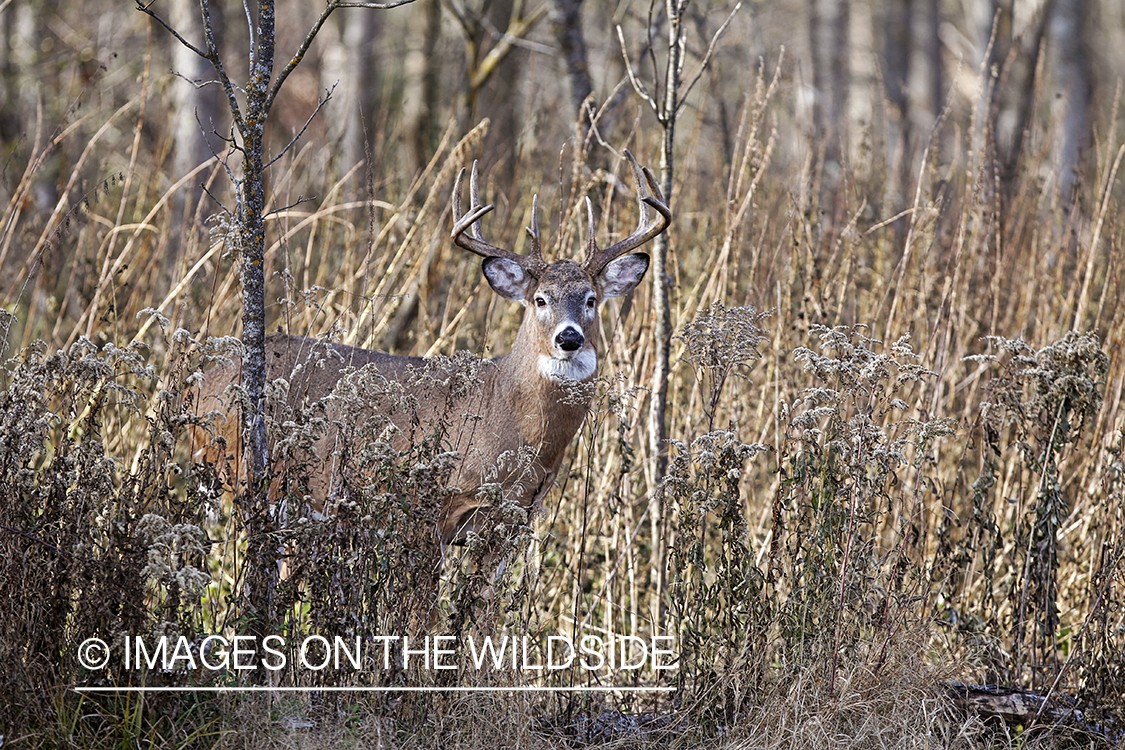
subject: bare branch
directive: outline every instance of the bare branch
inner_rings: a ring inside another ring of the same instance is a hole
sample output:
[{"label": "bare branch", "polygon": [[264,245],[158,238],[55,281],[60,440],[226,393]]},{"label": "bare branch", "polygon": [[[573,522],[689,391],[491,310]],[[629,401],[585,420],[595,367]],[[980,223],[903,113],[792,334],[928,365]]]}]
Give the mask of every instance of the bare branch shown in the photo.
[{"label": "bare branch", "polygon": [[530,40],[526,38],[516,36],[511,32],[494,29],[495,33],[503,40],[509,42],[510,46],[549,56],[556,55],[560,52],[557,47]]},{"label": "bare branch", "polygon": [[[492,37],[496,37],[503,41],[508,41],[512,46],[547,55],[556,55],[560,52],[557,47],[529,40],[522,35],[526,34],[528,29],[516,24],[523,24],[526,20],[522,14],[522,1],[517,8],[513,10],[512,17],[516,20],[515,24],[509,22],[510,30],[501,30],[486,16],[481,18],[482,25]],[[538,7],[530,16],[537,21],[540,15],[548,11],[547,5]]]},{"label": "bare branch", "polygon": [[543,4],[524,18],[515,18],[510,21],[508,29],[480,62],[470,76],[469,87],[474,91],[480,89],[493,73],[502,60],[506,57],[515,45],[515,41],[520,39],[530,31],[538,21],[546,15],[549,6]]},{"label": "bare branch", "polygon": [[[222,166],[232,184],[237,184],[237,180],[226,158],[218,154],[209,137],[203,139],[212,155]],[[238,147],[232,131],[229,137],[221,135],[214,127],[212,122],[212,127],[211,132],[220,139],[229,144],[229,149],[237,151]],[[199,117],[198,111],[195,111],[195,117],[198,126],[205,135],[206,131]],[[222,207],[222,203],[215,201]]]},{"label": "bare branch", "polygon": [[[464,8],[458,6],[455,0],[447,0],[445,6],[452,14],[460,27],[465,40],[470,43],[475,34]],[[475,50],[471,57],[475,58]]]},{"label": "bare branch", "polygon": [[210,55],[197,47],[187,40],[173,27],[161,17],[151,10],[151,5],[155,0],[147,4],[144,3],[140,0],[136,0],[136,9],[149,16],[158,23],[186,48],[201,57],[209,61],[213,62]]},{"label": "bare branch", "polygon": [[333,84],[332,88],[327,90],[323,99],[318,98],[318,102],[314,110],[309,116],[301,129],[281,151],[264,165],[263,170],[267,169],[274,163],[283,157],[296,143],[301,138],[311,122],[332,97],[334,91],[339,81]]},{"label": "bare branch", "polygon": [[[256,49],[255,32],[255,28],[253,20],[252,12],[249,6],[248,0],[242,0],[248,26],[249,42],[249,69],[253,70],[255,61]],[[201,0],[204,4],[207,0]]]},{"label": "bare branch", "polygon": [[[205,139],[212,154],[222,166],[231,183],[235,187],[236,203],[240,205],[241,187],[241,181],[237,179],[227,159],[223,156],[219,156],[211,145],[210,139]],[[201,183],[199,187],[209,197],[224,211],[235,216],[219,198],[212,193],[209,186],[205,183]],[[221,139],[231,144],[232,150],[237,150],[232,133],[229,139],[212,130]],[[196,120],[202,126],[197,113]]]},{"label": "bare branch", "polygon": [[266,213],[263,218],[267,218],[273,215],[282,213],[283,212],[296,207],[304,203],[317,200],[317,196],[307,197],[307,198],[302,195],[293,203],[286,206],[277,208]]},{"label": "bare branch", "polygon": [[[593,103],[593,94],[587,97],[582,106],[587,118],[588,126],[586,137],[587,144],[592,137],[602,147],[607,149],[616,157],[620,156],[613,147],[605,141],[600,131],[599,122],[600,117],[604,111],[605,105],[599,110],[595,110]],[[624,81],[618,83],[618,89],[624,84]]]},{"label": "bare branch", "polygon": [[265,110],[269,111],[277,94],[287,78],[303,59],[313,41],[328,18],[339,5],[335,2],[328,2],[325,6],[300,45],[296,53],[278,75],[274,81],[265,102]]},{"label": "bare branch", "polygon": [[636,77],[632,63],[629,59],[621,25],[617,25],[616,29],[622,52],[628,77],[630,82],[637,93],[643,100],[647,102],[659,119],[661,116],[661,111],[657,103]]},{"label": "bare branch", "polygon": [[228,103],[234,124],[240,133],[244,131],[244,123],[237,97],[235,93],[236,89],[226,72],[216,43],[209,9],[208,0],[199,0],[204,23],[204,33],[208,53],[206,57],[213,65],[227,95]]},{"label": "bare branch", "polygon": [[[654,38],[654,30],[656,26],[654,19],[654,10],[656,6],[656,0],[650,0],[648,10],[646,33],[647,49],[645,52],[649,58],[652,66],[652,72],[655,90],[659,93],[661,91],[660,76],[660,67],[657,60],[655,52],[656,45]],[[674,3],[674,0],[670,0],[668,4]]]},{"label": "bare branch", "polygon": [[[683,30],[683,16],[686,11],[687,0],[669,0],[668,4],[669,42],[669,55],[664,92],[665,106],[665,116],[674,119],[683,99],[680,90],[682,86],[683,74],[686,58],[687,36]],[[672,101],[676,102],[675,106],[669,106]]]},{"label": "bare branch", "polygon": [[[229,214],[232,213],[223,203],[219,198],[212,193],[209,186],[205,183],[200,185],[200,187],[205,194],[209,197],[219,206],[221,210]],[[223,168],[226,168],[225,163]]]},{"label": "bare branch", "polygon": [[170,71],[173,76],[182,80],[188,83],[196,89],[202,89],[208,85],[217,84],[221,83],[216,79],[204,81],[197,79],[188,78],[187,76],[173,69]]},{"label": "bare branch", "polygon": [[609,143],[605,140],[601,132],[601,124],[603,117],[623,99],[628,88],[628,78],[622,78],[614,87],[600,107],[595,109],[594,104],[595,98],[592,93],[582,102],[582,110],[586,114],[588,126],[585,138],[586,148],[594,141],[618,159],[623,156]]},{"label": "bare branch", "polygon": [[387,3],[363,2],[357,0],[348,2],[339,2],[334,5],[340,8],[359,8],[382,9],[391,9],[412,3],[415,0],[397,0]]},{"label": "bare branch", "polygon": [[707,69],[716,50],[718,41],[725,32],[742,6],[742,0],[739,0],[719,28],[712,37],[696,74],[683,91],[678,104],[677,113],[683,106],[691,91]]},{"label": "bare branch", "polygon": [[186,48],[211,63],[216,71],[220,83],[226,92],[233,120],[241,133],[243,126],[243,120],[235,92],[236,88],[227,75],[216,45],[207,0],[200,0],[201,11],[203,16],[206,51],[200,49],[185,38],[173,27],[150,8],[155,0],[146,3],[136,0],[136,9],[152,18]]},{"label": "bare branch", "polygon": [[286,79],[301,62],[318,33],[331,14],[338,8],[355,8],[388,9],[408,4],[414,0],[394,0],[388,3],[365,2],[361,0],[356,0],[345,2],[338,0],[330,0],[326,5],[295,53],[275,79],[265,103],[266,111],[270,109],[277,94]]}]

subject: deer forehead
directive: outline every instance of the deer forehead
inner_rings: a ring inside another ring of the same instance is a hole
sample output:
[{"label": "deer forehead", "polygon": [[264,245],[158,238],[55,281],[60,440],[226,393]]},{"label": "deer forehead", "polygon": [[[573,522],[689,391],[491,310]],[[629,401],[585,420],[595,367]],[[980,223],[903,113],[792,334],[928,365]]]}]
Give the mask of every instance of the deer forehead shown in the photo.
[{"label": "deer forehead", "polygon": [[595,291],[593,281],[587,271],[579,264],[570,260],[559,260],[547,266],[543,272],[535,291],[557,299],[575,297],[581,297],[583,302],[586,296]]}]

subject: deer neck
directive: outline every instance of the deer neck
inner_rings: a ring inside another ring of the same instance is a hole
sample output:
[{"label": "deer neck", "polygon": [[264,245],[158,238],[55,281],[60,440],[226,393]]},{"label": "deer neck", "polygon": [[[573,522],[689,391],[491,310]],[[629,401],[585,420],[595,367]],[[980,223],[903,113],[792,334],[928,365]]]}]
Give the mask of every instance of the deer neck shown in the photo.
[{"label": "deer neck", "polygon": [[[589,407],[591,392],[589,385],[596,373],[597,353],[592,341],[575,359],[568,362],[554,361],[539,343],[541,337],[534,321],[525,318],[509,354],[497,361],[498,367],[497,375],[505,405],[518,421],[522,443],[538,447],[541,462],[552,470],[561,462],[563,453],[580,426]],[[578,378],[568,377],[569,373],[582,376]]]}]

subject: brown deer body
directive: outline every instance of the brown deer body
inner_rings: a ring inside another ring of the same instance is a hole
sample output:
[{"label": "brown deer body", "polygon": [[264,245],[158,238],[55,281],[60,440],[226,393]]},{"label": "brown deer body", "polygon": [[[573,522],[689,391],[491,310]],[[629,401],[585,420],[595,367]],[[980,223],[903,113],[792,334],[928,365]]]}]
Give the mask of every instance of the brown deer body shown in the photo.
[{"label": "brown deer body", "polygon": [[[648,269],[648,255],[630,252],[665,230],[671,217],[652,175],[627,153],[637,185],[640,218],[635,233],[603,251],[593,241],[594,221],[590,208],[589,245],[584,263],[564,259],[549,263],[542,260],[537,220],[533,217],[531,254],[523,256],[487,244],[480,235],[479,219],[494,206],[480,206],[475,165],[470,183],[472,204],[463,216],[460,209],[462,171],[454,188],[455,244],[483,257],[482,269],[494,292],[526,306],[526,313],[509,354],[479,363],[469,388],[457,385],[456,373],[421,358],[399,356],[286,334],[273,334],[266,339],[267,379],[288,381],[287,403],[294,408],[327,398],[329,420],[364,428],[372,438],[389,422],[398,430],[394,445],[398,450],[439,429],[442,446],[460,455],[448,482],[455,489],[440,515],[437,529],[444,544],[463,540],[489,501],[479,496],[485,482],[499,483],[504,500],[530,510],[551,488],[567,448],[585,418],[592,390],[582,387],[596,376],[599,308],[605,299],[630,293]],[[229,462],[233,480],[240,481],[240,420],[228,389],[240,381],[237,365],[227,363],[208,370],[198,395],[197,411],[224,411],[214,428],[225,440],[204,439],[206,457],[219,463]],[[317,511],[340,492],[339,429],[329,429],[302,458],[308,469],[308,492]],[[351,398],[340,398],[334,408],[332,399],[345,389]]]}]

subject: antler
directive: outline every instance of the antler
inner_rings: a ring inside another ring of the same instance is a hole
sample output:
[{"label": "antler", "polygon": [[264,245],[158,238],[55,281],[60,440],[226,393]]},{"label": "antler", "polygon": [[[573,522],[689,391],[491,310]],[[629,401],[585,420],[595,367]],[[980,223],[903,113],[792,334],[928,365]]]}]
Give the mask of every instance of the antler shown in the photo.
[{"label": "antler", "polygon": [[[663,232],[671,222],[671,212],[658,185],[652,172],[646,167],[642,168],[631,153],[626,149],[624,153],[631,165],[638,196],[639,218],[636,230],[626,238],[603,250],[597,247],[593,234],[594,224],[592,208],[587,200],[590,227],[587,254],[585,265],[588,272],[592,275],[597,275],[609,262],[622,255],[643,245]],[[655,216],[650,212],[650,208],[657,212]]]},{"label": "antler", "polygon": [[452,231],[451,237],[456,245],[462,248],[485,258],[499,257],[514,261],[523,267],[532,276],[538,277],[547,264],[542,260],[537,215],[537,195],[533,200],[533,210],[532,227],[527,229],[532,239],[530,254],[525,256],[487,243],[482,237],[479,220],[495,208],[494,203],[482,207],[479,198],[477,163],[474,159],[470,180],[470,195],[471,205],[465,214],[461,214],[462,185],[465,169],[461,169],[456,179],[452,196],[454,217],[458,217]]}]

